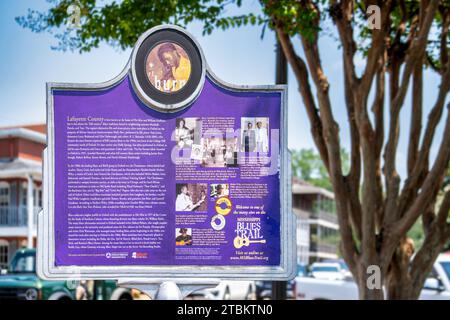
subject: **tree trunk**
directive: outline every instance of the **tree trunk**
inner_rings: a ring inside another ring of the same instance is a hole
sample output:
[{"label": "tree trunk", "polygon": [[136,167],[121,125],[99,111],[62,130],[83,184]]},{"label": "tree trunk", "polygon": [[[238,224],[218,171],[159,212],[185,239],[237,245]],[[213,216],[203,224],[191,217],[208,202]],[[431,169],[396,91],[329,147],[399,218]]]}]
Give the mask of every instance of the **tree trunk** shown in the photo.
[{"label": "tree trunk", "polygon": [[[360,263],[358,267],[358,275],[355,275],[356,281],[358,286],[359,298],[361,300],[384,300],[384,295],[383,288],[379,289],[371,287],[370,283],[374,280],[369,277],[374,276],[367,272],[369,264]],[[379,280],[381,284],[383,283],[382,278],[382,274]]]},{"label": "tree trunk", "polygon": [[366,281],[361,282],[363,283],[358,283],[359,299],[360,300],[384,300],[384,294],[383,290],[375,289],[368,289],[367,284],[366,286]]},{"label": "tree trunk", "polygon": [[392,300],[411,300],[416,299],[410,283],[412,283],[409,270],[411,254],[412,256],[414,249],[411,240],[405,237],[401,241],[393,256],[389,267],[387,273],[385,281],[386,295],[387,299]]}]

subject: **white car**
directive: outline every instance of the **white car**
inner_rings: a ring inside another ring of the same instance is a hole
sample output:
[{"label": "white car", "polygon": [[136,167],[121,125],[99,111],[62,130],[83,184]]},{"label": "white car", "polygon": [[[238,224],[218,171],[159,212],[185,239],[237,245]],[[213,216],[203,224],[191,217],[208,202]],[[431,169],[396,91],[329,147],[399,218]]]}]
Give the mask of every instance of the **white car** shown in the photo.
[{"label": "white car", "polygon": [[254,300],[256,295],[256,289],[254,281],[238,281],[224,280],[219,283],[219,285],[214,288],[207,289],[201,290],[194,292],[192,296],[210,300]]},{"label": "white car", "polygon": [[317,262],[312,264],[311,269],[311,274],[315,279],[330,280],[341,280],[345,278],[344,270],[342,270],[341,265],[338,263],[327,263]]},{"label": "white car", "polygon": [[[356,283],[351,279],[335,280],[319,279],[308,277],[298,277],[296,280],[296,285],[297,299],[314,300],[354,300],[358,299],[358,289]],[[424,287],[421,292],[419,299],[424,300],[450,300],[450,254],[441,254],[435,263],[429,277],[426,281]]]}]

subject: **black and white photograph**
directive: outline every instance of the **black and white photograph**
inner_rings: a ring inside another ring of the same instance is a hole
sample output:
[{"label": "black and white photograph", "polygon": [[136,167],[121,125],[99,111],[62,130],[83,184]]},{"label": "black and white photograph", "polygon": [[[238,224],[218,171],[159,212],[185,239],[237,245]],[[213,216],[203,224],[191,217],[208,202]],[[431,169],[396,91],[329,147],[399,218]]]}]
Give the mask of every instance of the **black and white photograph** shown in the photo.
[{"label": "black and white photograph", "polygon": [[190,228],[176,228],[175,231],[176,236],[175,240],[176,242],[176,246],[189,246],[193,244],[192,237],[192,229]]},{"label": "black and white photograph", "polygon": [[177,146],[181,149],[187,148],[191,148],[195,144],[199,145],[201,134],[201,120],[198,118],[177,118],[176,121],[175,135],[175,139]]},{"label": "black and white photograph", "polygon": [[227,197],[230,195],[229,188],[229,184],[210,184],[210,197],[214,199],[220,198],[223,197]]},{"label": "black and white photograph", "polygon": [[269,152],[269,118],[265,117],[259,118],[241,118],[241,151],[247,153],[265,153]]},{"label": "black and white photograph", "polygon": [[207,184],[197,183],[195,184],[176,184],[176,195],[175,207],[176,211],[190,211],[205,212],[207,209],[206,197],[207,191]]},{"label": "black and white photograph", "polygon": [[201,163],[203,167],[221,168],[226,167],[236,167],[238,164],[238,143],[237,138],[230,138],[212,137],[210,138],[202,138],[203,157]]}]

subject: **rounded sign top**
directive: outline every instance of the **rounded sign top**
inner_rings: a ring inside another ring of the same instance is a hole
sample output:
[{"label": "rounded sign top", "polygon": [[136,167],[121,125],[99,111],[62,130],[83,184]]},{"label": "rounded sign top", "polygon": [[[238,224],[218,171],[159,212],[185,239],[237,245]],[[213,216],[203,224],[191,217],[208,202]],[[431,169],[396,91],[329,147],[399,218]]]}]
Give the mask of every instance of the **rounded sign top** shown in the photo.
[{"label": "rounded sign top", "polygon": [[151,29],[142,35],[134,48],[131,61],[131,72],[134,89],[142,102],[147,106],[161,112],[175,112],[187,107],[194,102],[200,93],[204,83],[206,70],[204,58],[201,48],[193,37],[186,31],[179,27],[171,25],[163,25]]}]

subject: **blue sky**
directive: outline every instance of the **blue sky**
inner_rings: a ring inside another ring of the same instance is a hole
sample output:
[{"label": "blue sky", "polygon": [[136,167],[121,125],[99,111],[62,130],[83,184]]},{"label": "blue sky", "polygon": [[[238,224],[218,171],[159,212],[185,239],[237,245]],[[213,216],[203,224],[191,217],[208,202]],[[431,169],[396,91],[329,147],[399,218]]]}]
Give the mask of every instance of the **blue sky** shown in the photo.
[{"label": "blue sky", "polygon": [[[117,76],[128,61],[131,50],[123,51],[104,45],[90,53],[81,54],[68,52],[52,51],[50,47],[57,41],[47,34],[35,34],[28,30],[21,28],[13,18],[25,14],[28,8],[38,9],[47,7],[46,0],[1,0],[0,5],[0,39],[2,46],[0,53],[0,91],[1,95],[0,108],[0,126],[5,126],[45,122],[45,82],[102,82]],[[212,35],[202,37],[200,24],[194,23],[187,28],[197,39],[203,48],[207,60],[212,69],[219,77],[228,82],[238,84],[274,84],[275,34],[267,29],[264,39],[260,39],[261,27],[248,27],[223,31],[214,31]],[[323,65],[331,85],[331,98],[336,118],[341,126],[341,140],[344,147],[349,148],[348,130],[343,97],[343,82],[341,53],[336,42],[328,37],[323,37],[320,41]],[[310,148],[314,147],[309,129],[309,125],[302,103],[295,78],[290,70],[289,75],[289,148]],[[407,136],[410,116],[410,101],[408,97],[402,113],[402,124],[399,155],[397,160],[400,173],[405,173]],[[439,79],[430,72],[426,72],[424,96],[425,117],[435,100]],[[259,11],[259,2],[256,0],[246,0],[243,11]],[[355,58],[356,65],[361,69],[364,65],[363,58]],[[442,136],[442,124],[437,133],[439,140]],[[298,50],[299,39],[294,39]],[[432,148],[432,157],[436,152],[436,148]],[[299,54],[303,56],[300,49]]]}]

